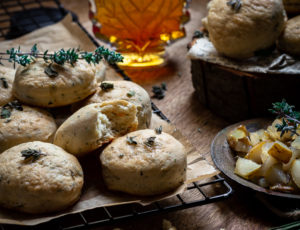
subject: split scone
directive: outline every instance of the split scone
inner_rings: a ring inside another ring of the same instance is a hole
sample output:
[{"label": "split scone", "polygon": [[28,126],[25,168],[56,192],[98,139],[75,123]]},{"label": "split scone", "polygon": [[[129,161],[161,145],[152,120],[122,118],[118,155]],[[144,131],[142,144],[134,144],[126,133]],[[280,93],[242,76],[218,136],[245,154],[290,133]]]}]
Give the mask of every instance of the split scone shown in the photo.
[{"label": "split scone", "polygon": [[4,105],[13,100],[12,87],[15,75],[15,71],[16,70],[1,66],[0,67],[0,106]]},{"label": "split scone", "polygon": [[209,4],[207,19],[203,19],[204,27],[208,30],[210,39],[217,51],[226,56],[234,58],[248,58],[255,55],[255,52],[264,49],[271,47],[275,42],[284,28],[286,16],[282,0],[231,0],[227,1],[223,0],[212,0]]},{"label": "split scone", "polygon": [[104,101],[117,100],[125,100],[130,102],[136,105],[137,109],[138,129],[144,129],[149,127],[152,115],[151,102],[149,94],[140,86],[132,82],[128,81],[104,81],[98,86],[96,93],[82,101],[77,103],[73,105],[73,110],[77,109],[88,104],[95,103],[99,103]]},{"label": "split scone", "polygon": [[129,133],[125,136],[118,138],[106,147],[100,156],[100,160],[102,165],[102,172],[105,183],[110,190],[115,190],[125,192],[133,195],[144,196],[157,195],[171,191],[184,183],[186,176],[187,158],[184,146],[172,136],[163,132],[159,134],[152,130],[146,129]]},{"label": "split scone", "polygon": [[296,16],[288,21],[285,28],[278,41],[278,48],[283,51],[289,54],[294,55],[300,55],[300,16]]},{"label": "split scone", "polygon": [[52,144],[36,141],[21,144],[13,147],[0,154],[0,173],[1,177],[0,184],[0,206],[28,213],[35,213],[39,214],[57,211],[64,209],[75,203],[79,199],[83,183],[83,171],[76,157],[68,153],[61,148]]},{"label": "split scone", "polygon": [[23,102],[33,105],[43,107],[55,107],[67,105],[82,100],[96,91],[97,82],[95,76],[95,67],[94,67],[83,60],[79,60],[72,66],[66,62],[63,66],[55,64],[47,64],[42,60],[38,60],[25,67],[19,66],[16,72],[15,79],[13,86],[13,93],[16,98]]},{"label": "split scone", "polygon": [[5,105],[0,107],[0,114],[1,112],[0,121],[0,153],[9,148],[22,143],[32,141],[37,141],[52,142],[55,133],[57,128],[54,118],[45,110],[20,104],[18,101],[12,101]]},{"label": "split scone", "polygon": [[99,64],[95,65],[95,76],[97,83],[100,83],[105,80],[106,70],[107,69],[105,64],[102,60]]},{"label": "split scone", "polygon": [[122,100],[116,100],[107,102],[90,104],[80,109],[67,119],[58,129],[54,138],[54,143],[69,152],[75,155],[82,155],[90,152],[100,147],[104,144],[109,142],[115,138],[124,135],[129,132],[137,129],[138,122],[137,121],[136,114],[137,110],[135,105],[129,102]]}]

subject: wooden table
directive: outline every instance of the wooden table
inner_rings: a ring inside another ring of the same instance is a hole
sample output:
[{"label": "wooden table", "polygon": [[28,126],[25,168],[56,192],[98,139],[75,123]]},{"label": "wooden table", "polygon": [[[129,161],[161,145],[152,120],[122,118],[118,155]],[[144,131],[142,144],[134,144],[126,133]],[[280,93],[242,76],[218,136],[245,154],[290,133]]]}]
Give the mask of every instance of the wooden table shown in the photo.
[{"label": "wooden table", "polygon": [[[213,114],[198,102],[192,85],[190,69],[190,61],[186,58],[187,52],[187,45],[190,41],[194,31],[201,26],[201,19],[205,16],[207,0],[193,0],[190,7],[191,19],[185,26],[187,36],[167,47],[171,69],[162,71],[153,70],[143,74],[155,76],[151,79],[141,80],[135,80],[141,85],[151,94],[151,86],[159,84],[163,82],[167,83],[167,90],[165,98],[162,100],[153,99],[154,102],[162,111],[181,131],[199,151],[202,154],[210,161],[210,145],[212,140],[219,130],[227,126],[227,122]],[[230,181],[235,190],[234,195],[226,201],[162,215],[145,218],[112,226],[103,227],[98,229],[107,229],[120,228],[125,230],[134,229],[136,230],[161,229],[163,219],[169,219],[178,230],[219,229],[265,229],[269,227],[281,225],[288,222],[275,216],[267,209],[255,198],[255,194],[244,189]],[[80,21],[89,32],[91,32],[91,23],[88,18],[88,1],[61,0],[65,8],[72,11],[78,15]],[[137,74],[132,74],[133,79]]]}]

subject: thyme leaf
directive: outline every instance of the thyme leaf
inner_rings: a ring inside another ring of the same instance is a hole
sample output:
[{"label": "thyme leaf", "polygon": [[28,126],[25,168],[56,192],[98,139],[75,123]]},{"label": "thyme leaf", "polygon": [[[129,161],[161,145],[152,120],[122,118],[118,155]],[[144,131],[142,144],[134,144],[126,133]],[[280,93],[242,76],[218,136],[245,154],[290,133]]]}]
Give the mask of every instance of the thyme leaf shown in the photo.
[{"label": "thyme leaf", "polygon": [[297,129],[300,124],[300,113],[296,111],[294,111],[295,106],[291,105],[288,104],[284,98],[281,102],[278,102],[272,103],[273,108],[268,110],[273,114],[277,115],[277,118],[281,118],[282,120],[282,124],[278,124],[274,127],[276,127],[278,132],[281,132],[281,137],[286,133],[290,131],[291,133],[296,135],[299,136],[298,132],[297,134]]},{"label": "thyme leaf", "polygon": [[0,81],[2,81],[3,88],[7,88],[6,89],[8,88],[8,83],[6,79],[7,78],[2,77],[1,76]]},{"label": "thyme leaf", "polygon": [[22,105],[19,101],[15,100],[15,101],[10,102],[6,104],[3,107],[2,105],[0,116],[1,119],[5,119],[10,117],[11,115],[11,111],[14,109],[21,111],[23,111],[23,109]]},{"label": "thyme leaf", "polygon": [[162,126],[161,125],[157,128],[155,128],[155,132],[158,134],[161,134],[162,132]]},{"label": "thyme leaf", "polygon": [[198,30],[196,30],[193,35],[192,39],[199,38],[203,38],[204,37],[204,33]]},{"label": "thyme leaf", "polygon": [[147,138],[147,139],[144,143],[146,146],[151,147],[155,144],[154,143],[156,137],[151,137]]},{"label": "thyme leaf", "polygon": [[58,76],[58,72],[54,70],[53,65],[52,67],[52,63],[51,63],[45,68],[44,72],[51,78],[54,78]]},{"label": "thyme leaf", "polygon": [[29,149],[23,150],[21,152],[23,158],[24,156],[24,160],[32,159],[31,160],[31,162],[33,162],[40,158],[40,156],[45,155],[47,154],[42,153],[41,150],[37,150],[28,148]]},{"label": "thyme leaf", "polygon": [[138,143],[134,140],[135,136],[131,137],[128,137],[128,135],[126,140],[128,144],[132,144],[136,145]]},{"label": "thyme leaf", "polygon": [[132,90],[130,90],[127,94],[128,97],[132,97],[135,96],[136,92]]},{"label": "thyme leaf", "polygon": [[242,0],[229,0],[228,2],[227,0],[227,5],[231,7],[233,11],[234,10],[236,12],[238,12],[240,9],[242,5]]},{"label": "thyme leaf", "polygon": [[111,83],[106,82],[102,82],[100,86],[102,90],[106,91],[110,89],[113,89],[114,87],[115,86]]},{"label": "thyme leaf", "polygon": [[153,98],[156,98],[160,100],[164,98],[165,96],[165,92],[167,89],[166,83],[162,83],[161,86],[153,86],[152,89],[153,94],[154,92]]},{"label": "thyme leaf", "polygon": [[8,109],[3,107],[1,110],[1,115],[0,113],[1,119],[5,119],[10,117],[11,115],[11,111]]}]

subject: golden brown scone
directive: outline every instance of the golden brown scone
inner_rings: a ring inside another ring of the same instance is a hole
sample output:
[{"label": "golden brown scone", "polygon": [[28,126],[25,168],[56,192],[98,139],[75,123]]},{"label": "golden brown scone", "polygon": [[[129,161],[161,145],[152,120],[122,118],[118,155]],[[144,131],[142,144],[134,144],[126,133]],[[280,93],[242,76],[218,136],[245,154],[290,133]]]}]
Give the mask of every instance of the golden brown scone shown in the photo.
[{"label": "golden brown scone", "polygon": [[171,191],[181,185],[185,181],[186,177],[187,156],[183,145],[172,136],[163,132],[160,135],[153,130],[146,129],[129,133],[125,136],[118,138],[105,148],[100,157],[103,177],[108,189],[120,191],[135,195],[144,196],[156,195]]},{"label": "golden brown scone", "polygon": [[57,128],[55,121],[51,114],[44,110],[39,108],[31,107],[25,105],[17,106],[21,104],[15,101],[1,107],[0,108],[1,117],[0,118],[0,153],[9,148],[22,143],[32,141],[37,141],[52,142],[55,133]]},{"label": "golden brown scone", "polygon": [[289,54],[294,55],[300,55],[300,15],[289,20],[288,21],[285,28],[278,41],[278,48],[283,51]]},{"label": "golden brown scone", "polygon": [[29,213],[35,213],[39,214],[57,211],[64,209],[75,203],[79,199],[83,183],[83,172],[81,166],[76,158],[59,147],[49,143],[36,141],[21,144],[13,147],[0,154],[0,173],[1,177],[0,184],[0,205],[7,208]]},{"label": "golden brown scone", "polygon": [[0,106],[5,104],[13,100],[12,87],[15,75],[15,70],[13,69],[1,66],[0,67]]},{"label": "golden brown scone", "polygon": [[69,152],[75,155],[82,155],[90,152],[100,147],[104,144],[119,136],[125,135],[128,132],[136,130],[138,124],[136,116],[136,106],[129,102],[122,100],[117,100],[100,103],[96,103],[85,106],[76,112],[71,116],[60,126],[55,135],[54,139],[54,143]]},{"label": "golden brown scone", "polygon": [[[268,48],[273,45],[284,28],[286,17],[283,5],[281,0],[247,0],[237,1],[233,0],[229,1],[221,0],[212,0],[209,4],[209,8],[206,26],[209,33],[209,37],[218,52],[229,57],[236,58],[248,58],[254,55],[256,51]],[[242,4],[239,6],[239,1]]]},{"label": "golden brown scone", "polygon": [[78,60],[74,65],[74,67],[67,63],[63,65],[52,64],[52,70],[59,74],[56,76],[48,76],[45,72],[49,72],[49,64],[46,64],[43,60],[38,60],[25,67],[19,66],[16,72],[15,79],[13,86],[13,93],[15,97],[24,102],[33,105],[43,107],[55,107],[67,105],[81,100],[92,94],[96,91],[95,67],[87,63],[83,60]]},{"label": "golden brown scone", "polygon": [[128,81],[104,81],[103,84],[113,84],[112,88],[106,89],[99,84],[99,86],[96,93],[82,101],[77,103],[72,106],[72,109],[75,110],[79,108],[88,104],[95,103],[100,103],[104,101],[117,100],[125,100],[130,102],[136,105],[137,109],[138,129],[144,129],[149,127],[152,115],[151,102],[150,98],[147,92],[140,86],[135,83]]},{"label": "golden brown scone", "polygon": [[104,62],[102,60],[100,63],[95,66],[95,76],[97,83],[100,83],[105,80],[106,70],[107,68]]}]

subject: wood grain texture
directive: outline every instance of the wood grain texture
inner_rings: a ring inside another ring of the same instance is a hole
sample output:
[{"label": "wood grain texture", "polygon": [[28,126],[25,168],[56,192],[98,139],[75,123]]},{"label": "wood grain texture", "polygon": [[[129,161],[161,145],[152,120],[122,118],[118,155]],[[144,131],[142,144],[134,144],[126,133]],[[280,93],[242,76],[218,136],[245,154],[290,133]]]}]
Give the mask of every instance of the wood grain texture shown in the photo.
[{"label": "wood grain texture", "polygon": [[[157,69],[153,68],[143,72],[139,71],[128,71],[128,74],[140,84],[152,95],[151,90],[152,85],[157,85],[163,82],[167,82],[167,88],[166,97],[162,100],[153,99],[154,102],[162,111],[192,143],[197,149],[211,161],[210,154],[210,145],[215,135],[229,123],[217,116],[200,104],[194,91],[191,78],[191,62],[186,58],[187,52],[187,45],[192,39],[193,32],[201,26],[201,19],[205,16],[207,0],[193,0],[190,7],[191,19],[185,26],[187,37],[178,41],[167,47],[168,57],[169,61],[168,65],[161,69]],[[162,228],[162,219],[169,219],[178,230],[221,229],[235,229],[239,230],[248,229],[265,229],[271,226],[277,226],[288,222],[273,215],[255,198],[255,194],[249,191],[244,189],[230,181],[235,190],[234,195],[226,201],[190,209],[152,217],[149,217],[112,226],[97,228],[95,229],[107,229],[120,228],[125,230],[142,229],[146,230]],[[88,18],[88,1],[61,0],[65,8],[72,11],[78,15],[81,22],[87,30],[91,32],[91,23]],[[189,200],[195,194],[189,194]]]}]

